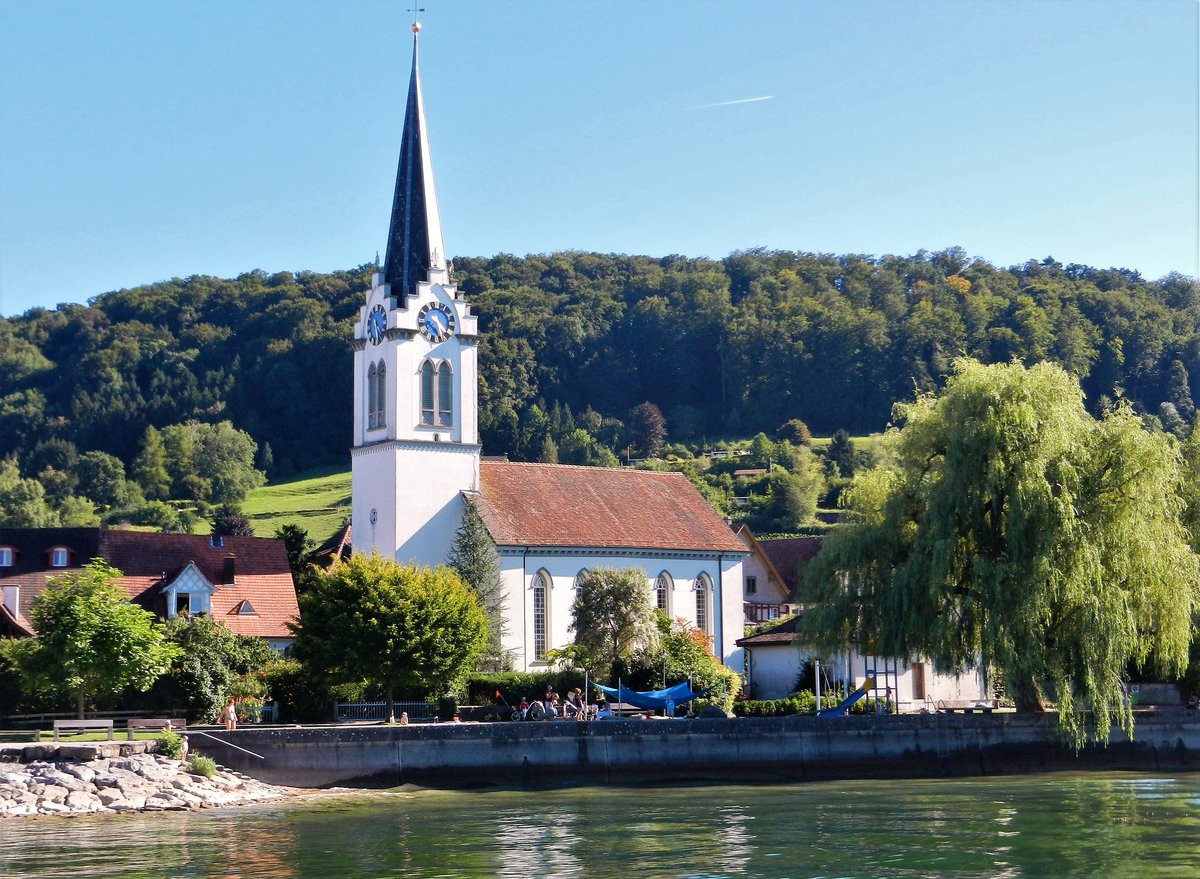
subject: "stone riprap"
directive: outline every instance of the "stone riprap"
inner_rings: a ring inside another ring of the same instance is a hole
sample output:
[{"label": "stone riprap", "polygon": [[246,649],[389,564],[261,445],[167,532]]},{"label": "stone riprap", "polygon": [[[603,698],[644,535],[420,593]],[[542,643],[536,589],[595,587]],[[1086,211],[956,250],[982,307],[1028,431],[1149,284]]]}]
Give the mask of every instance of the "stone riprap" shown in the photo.
[{"label": "stone riprap", "polygon": [[110,743],[91,745],[15,745],[0,747],[0,818],[31,815],[56,815],[196,809],[258,802],[287,796],[288,791],[222,768],[211,779],[189,773],[180,761],[151,753],[154,742]]}]

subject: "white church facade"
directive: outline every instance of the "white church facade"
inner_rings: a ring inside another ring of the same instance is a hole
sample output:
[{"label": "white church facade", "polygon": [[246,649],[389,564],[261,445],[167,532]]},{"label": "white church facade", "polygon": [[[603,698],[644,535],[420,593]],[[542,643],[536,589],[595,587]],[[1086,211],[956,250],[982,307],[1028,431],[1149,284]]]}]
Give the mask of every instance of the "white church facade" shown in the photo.
[{"label": "white church facade", "polygon": [[546,651],[571,643],[571,610],[580,574],[597,567],[641,569],[647,577],[647,601],[707,632],[714,654],[734,670],[741,670],[743,618],[743,545],[682,474],[481,460],[478,430],[478,323],[452,282],[443,244],[419,80],[414,27],[414,53],[386,257],[371,286],[354,327],[354,424],[352,454],[352,514],[354,550],[429,565],[445,563],[468,501],[475,504],[499,552],[506,633],[502,645],[519,671],[544,667]]}]

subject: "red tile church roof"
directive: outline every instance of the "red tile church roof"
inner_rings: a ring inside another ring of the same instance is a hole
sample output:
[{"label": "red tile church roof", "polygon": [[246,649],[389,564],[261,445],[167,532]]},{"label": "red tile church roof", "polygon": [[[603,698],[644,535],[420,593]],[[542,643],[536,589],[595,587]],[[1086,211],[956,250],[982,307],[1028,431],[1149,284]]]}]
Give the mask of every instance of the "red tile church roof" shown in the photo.
[{"label": "red tile church roof", "polygon": [[582,547],[745,553],[745,548],[682,473],[556,465],[482,461],[478,504],[481,516],[495,543],[501,546]]}]

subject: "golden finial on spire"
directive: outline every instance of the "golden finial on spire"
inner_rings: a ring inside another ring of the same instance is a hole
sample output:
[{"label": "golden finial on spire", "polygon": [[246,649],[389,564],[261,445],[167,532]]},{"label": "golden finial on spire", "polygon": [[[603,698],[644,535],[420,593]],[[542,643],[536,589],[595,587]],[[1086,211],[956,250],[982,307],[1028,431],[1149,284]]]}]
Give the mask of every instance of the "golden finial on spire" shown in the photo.
[{"label": "golden finial on spire", "polygon": [[421,29],[421,24],[418,22],[414,22],[411,27],[412,32],[416,35]]}]

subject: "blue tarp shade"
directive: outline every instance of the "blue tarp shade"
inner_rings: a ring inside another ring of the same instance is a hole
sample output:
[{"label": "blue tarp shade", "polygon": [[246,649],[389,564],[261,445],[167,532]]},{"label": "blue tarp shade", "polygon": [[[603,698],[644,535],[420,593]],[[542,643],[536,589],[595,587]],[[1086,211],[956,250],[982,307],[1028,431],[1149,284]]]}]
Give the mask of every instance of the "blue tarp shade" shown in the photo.
[{"label": "blue tarp shade", "polygon": [[640,708],[652,710],[665,709],[669,700],[675,705],[681,705],[703,695],[708,691],[692,692],[688,682],[683,682],[666,689],[642,692],[628,689],[619,684],[617,688],[606,687],[593,682],[594,686],[613,701],[633,705]]}]

